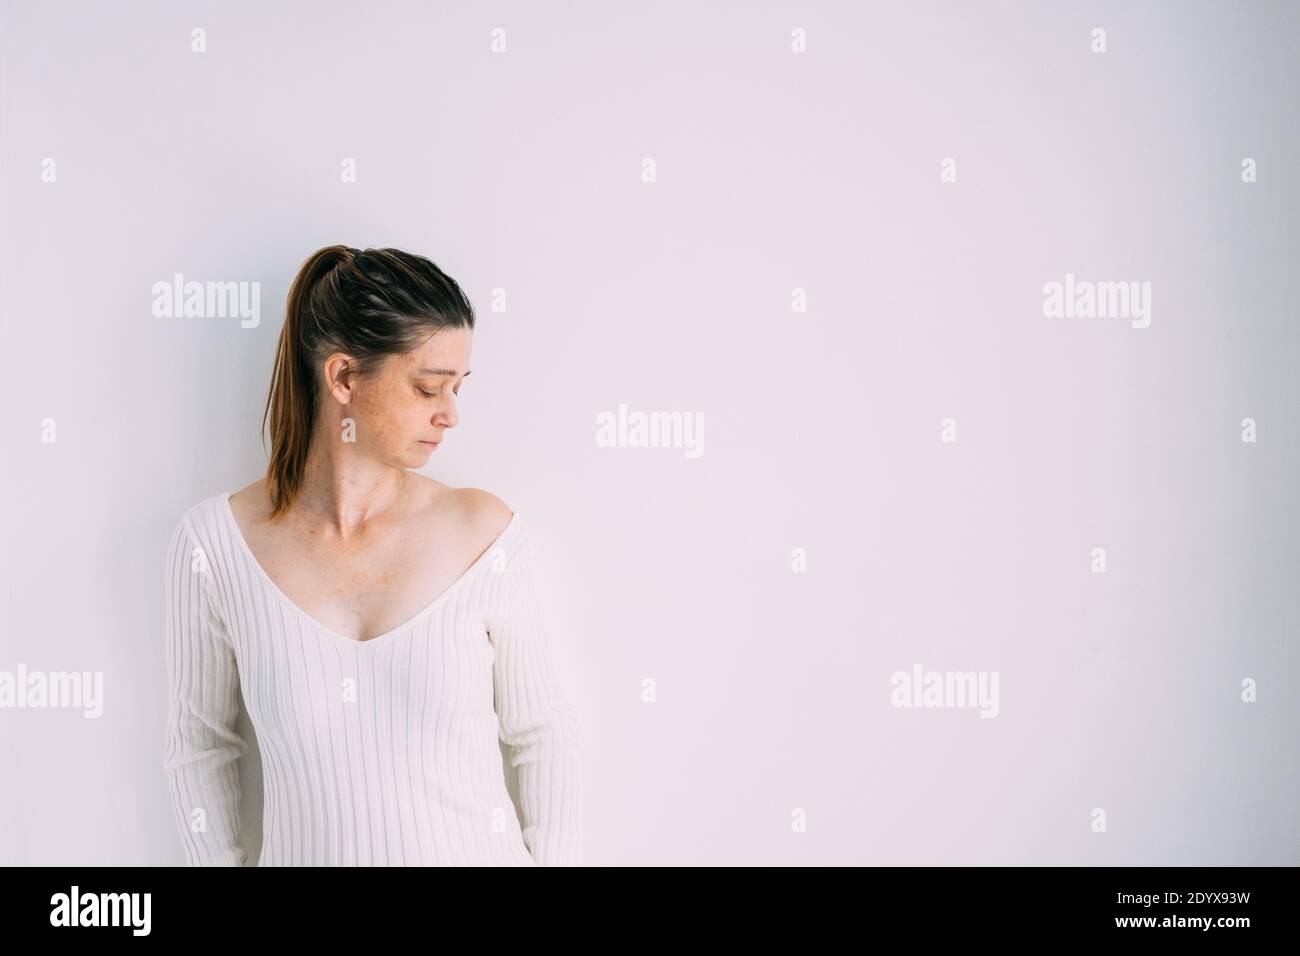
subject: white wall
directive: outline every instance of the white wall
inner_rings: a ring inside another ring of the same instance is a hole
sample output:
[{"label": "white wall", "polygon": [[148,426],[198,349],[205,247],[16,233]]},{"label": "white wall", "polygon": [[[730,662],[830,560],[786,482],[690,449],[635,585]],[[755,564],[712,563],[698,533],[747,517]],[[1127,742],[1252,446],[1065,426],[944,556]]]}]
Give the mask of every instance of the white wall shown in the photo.
[{"label": "white wall", "polygon": [[[182,860],[163,780],[162,555],[177,515],[202,497],[249,484],[264,467],[258,429],[287,285],[304,257],[324,243],[399,247],[427,255],[462,282],[480,313],[460,424],[428,468],[440,481],[488,488],[530,514],[556,558],[551,574],[587,723],[591,863],[1296,864],[1298,547],[1297,254],[1297,6],[1285,3],[971,4],[596,3],[191,5],[6,2],[3,15],[3,342],[6,505],[0,667],[103,673],[104,712],[0,709],[0,864],[170,864]],[[998,672],[999,714],[891,707],[891,674],[913,669]],[[261,320],[154,317],[152,285],[174,276],[261,283]],[[617,407],[702,414],[705,450],[596,447],[595,415]],[[1151,320],[1043,316],[1044,285],[1070,273],[1083,280],[1150,282]],[[957,442],[941,442],[941,419],[956,419]],[[1093,27],[1106,28],[1107,52],[1091,52]],[[1258,182],[1242,183],[1243,158],[1257,160]],[[1107,832],[1090,832],[1093,808],[1106,810]],[[1095,547],[1106,548],[1107,572],[1089,570]],[[1257,420],[1257,442],[1240,440],[1244,417]],[[1258,702],[1240,701],[1245,678],[1257,680]],[[206,30],[206,53],[191,52],[193,27]],[[791,572],[794,548],[806,548],[807,572]]]}]

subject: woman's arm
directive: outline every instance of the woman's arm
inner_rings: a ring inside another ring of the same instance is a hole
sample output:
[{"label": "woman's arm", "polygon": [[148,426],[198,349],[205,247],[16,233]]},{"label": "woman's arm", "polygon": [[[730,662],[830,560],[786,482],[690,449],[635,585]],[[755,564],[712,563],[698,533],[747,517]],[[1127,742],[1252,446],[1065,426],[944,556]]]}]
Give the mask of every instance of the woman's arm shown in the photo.
[{"label": "woman's arm", "polygon": [[239,676],[233,649],[213,594],[213,585],[206,557],[187,520],[183,517],[171,538],[166,561],[165,639],[168,682],[168,708],[164,752],[164,766],[174,813],[185,846],[187,866],[244,866],[247,854],[238,842],[238,816],[240,793],[236,762],[246,751],[246,742],[233,730],[238,711]]},{"label": "woman's arm", "polygon": [[495,648],[494,681],[501,740],[511,747],[510,764],[517,768],[524,841],[535,861],[541,866],[580,866],[583,862],[578,754],[581,733],[575,707],[560,685],[540,599],[541,578],[534,547],[525,528],[520,542],[503,569],[502,610],[488,630]]}]

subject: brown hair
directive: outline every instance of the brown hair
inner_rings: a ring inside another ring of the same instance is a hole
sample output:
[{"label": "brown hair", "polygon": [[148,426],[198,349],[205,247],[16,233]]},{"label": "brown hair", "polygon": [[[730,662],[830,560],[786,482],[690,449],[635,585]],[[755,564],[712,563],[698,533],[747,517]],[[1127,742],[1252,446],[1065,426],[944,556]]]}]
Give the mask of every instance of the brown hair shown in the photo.
[{"label": "brown hair", "polygon": [[392,248],[362,250],[334,244],[314,252],[300,267],[288,295],[285,321],[280,334],[262,427],[264,435],[269,417],[271,445],[267,473],[272,518],[287,508],[299,492],[321,395],[320,364],[331,352],[340,351],[356,359],[359,375],[366,375],[384,357],[409,351],[434,332],[451,327],[474,328],[474,309],[458,284],[428,259]]}]

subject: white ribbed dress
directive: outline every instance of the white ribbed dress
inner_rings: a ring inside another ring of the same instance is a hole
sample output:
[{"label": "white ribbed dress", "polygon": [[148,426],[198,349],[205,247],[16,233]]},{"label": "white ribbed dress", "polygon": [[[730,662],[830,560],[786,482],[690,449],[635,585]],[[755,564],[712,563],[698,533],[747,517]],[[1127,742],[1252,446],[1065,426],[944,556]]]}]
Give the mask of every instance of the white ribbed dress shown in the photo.
[{"label": "white ribbed dress", "polygon": [[[169,690],[164,767],[188,865],[246,865],[247,855],[238,838],[240,788],[236,762],[247,746],[234,729],[240,691],[258,740],[263,770],[263,840],[257,866],[292,865],[582,865],[578,763],[579,725],[575,707],[559,683],[540,597],[541,572],[528,527],[517,511],[494,543],[450,587],[401,626],[369,641],[354,641],[327,629],[286,597],[256,560],[233,517],[227,492],[203,500],[185,512],[172,534],[166,561],[166,662]],[[506,787],[498,738],[507,744],[510,763],[517,768],[522,829]]]}]

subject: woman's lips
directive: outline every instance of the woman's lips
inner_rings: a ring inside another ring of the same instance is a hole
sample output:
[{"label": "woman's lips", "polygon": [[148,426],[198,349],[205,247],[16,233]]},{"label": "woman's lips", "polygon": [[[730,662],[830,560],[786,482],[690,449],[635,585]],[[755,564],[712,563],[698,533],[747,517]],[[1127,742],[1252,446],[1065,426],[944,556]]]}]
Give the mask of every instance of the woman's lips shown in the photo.
[{"label": "woman's lips", "polygon": [[432,448],[436,448],[440,443],[440,442],[420,440],[422,444],[426,445],[428,447]]}]

